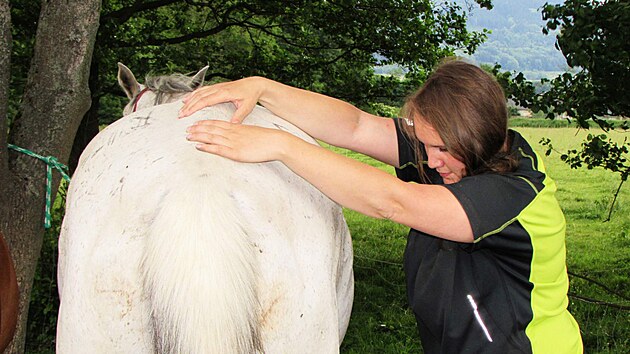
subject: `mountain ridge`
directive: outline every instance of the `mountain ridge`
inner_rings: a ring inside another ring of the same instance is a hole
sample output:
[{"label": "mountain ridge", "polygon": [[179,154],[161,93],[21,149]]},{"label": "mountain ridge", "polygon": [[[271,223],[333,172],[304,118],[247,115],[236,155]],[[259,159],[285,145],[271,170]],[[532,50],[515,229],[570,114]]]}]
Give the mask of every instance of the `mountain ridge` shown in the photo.
[{"label": "mountain ridge", "polygon": [[471,55],[457,54],[469,58],[478,63],[494,65],[496,63],[500,64],[503,70],[523,72],[528,79],[538,79],[542,77],[551,77],[569,69],[563,54],[555,47],[556,37],[556,31],[546,35],[541,32],[545,22],[542,18],[541,10],[545,3],[558,4],[564,2],[559,0],[513,0],[493,1],[494,8],[490,10],[482,9],[475,5],[470,5],[472,0],[458,0],[454,2],[469,14],[467,24],[469,30],[476,31],[481,31],[485,28],[491,31],[487,36],[487,40]]}]

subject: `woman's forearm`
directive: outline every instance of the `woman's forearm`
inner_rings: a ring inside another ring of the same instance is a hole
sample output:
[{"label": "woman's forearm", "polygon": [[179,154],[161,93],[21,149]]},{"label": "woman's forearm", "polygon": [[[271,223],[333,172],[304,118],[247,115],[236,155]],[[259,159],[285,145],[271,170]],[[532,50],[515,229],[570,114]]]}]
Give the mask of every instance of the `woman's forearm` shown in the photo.
[{"label": "woman's forearm", "polygon": [[346,146],[356,132],[362,115],[366,113],[351,105],[341,100],[317,93],[293,87],[264,78],[252,78],[258,81],[263,88],[259,103],[277,115],[297,126],[315,138],[337,146]]},{"label": "woman's forearm", "polygon": [[264,78],[255,78],[263,88],[258,102],[274,113],[297,126],[313,137],[335,146],[341,147],[362,153],[394,166],[398,166],[397,142],[393,120],[369,114],[344,101],[324,95],[286,85]]},{"label": "woman's forearm", "polygon": [[283,146],[276,158],[281,161],[290,169],[307,180],[330,198],[341,205],[372,217],[388,219],[439,237],[460,242],[472,242],[472,231],[466,215],[458,201],[447,189],[437,185],[425,185],[405,183],[392,175],[376,168],[316,146],[307,144],[285,133]]}]

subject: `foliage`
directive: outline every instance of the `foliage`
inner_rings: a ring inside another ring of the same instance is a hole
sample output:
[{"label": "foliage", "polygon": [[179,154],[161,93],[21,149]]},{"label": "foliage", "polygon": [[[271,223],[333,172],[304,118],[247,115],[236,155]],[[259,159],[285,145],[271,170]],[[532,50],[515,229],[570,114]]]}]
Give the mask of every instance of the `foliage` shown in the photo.
[{"label": "foliage", "polygon": [[630,116],[630,92],[624,88],[630,78],[630,43],[626,40],[630,34],[630,3],[616,0],[604,2],[595,2],[588,0],[569,0],[561,5],[546,5],[542,13],[543,19],[548,20],[544,32],[561,28],[557,38],[557,46],[564,54],[570,67],[580,70],[574,73],[568,72],[550,81],[551,90],[539,95],[533,95],[521,74],[514,77],[514,83],[522,86],[521,88],[513,87],[510,93],[514,94],[522,105],[531,107],[535,110],[547,112],[548,118],[565,113],[577,119],[582,127],[587,127],[587,120],[594,120],[604,129],[611,127],[599,117],[609,115]]},{"label": "foliage", "polygon": [[[576,119],[555,119],[551,120],[543,117],[522,117],[514,114],[509,120],[509,125],[516,127],[548,128],[565,128],[569,127],[583,130],[577,124]],[[620,120],[607,120],[612,126],[617,127],[621,126],[625,122]],[[589,124],[590,128],[597,128],[598,126],[596,123],[591,121]],[[618,129],[614,132],[621,132],[622,130]]]},{"label": "foliage", "polygon": [[[630,92],[625,87],[630,79],[630,43],[626,40],[630,35],[630,2],[617,0],[598,2],[587,0],[568,0],[559,5],[545,5],[542,12],[543,19],[547,20],[544,33],[560,29],[557,39],[557,46],[564,54],[570,67],[574,68],[574,72],[566,72],[552,80],[542,78],[541,82],[549,85],[549,89],[539,94],[531,82],[527,81],[522,73],[514,74],[507,72],[500,73],[500,66],[495,66],[493,70],[499,81],[505,88],[507,96],[523,107],[528,107],[535,112],[543,112],[547,118],[552,119],[563,114],[575,119],[579,127],[588,129],[591,122],[595,122],[605,133],[615,128],[605,117],[610,115],[626,117],[630,116]],[[630,164],[627,157],[630,146],[626,140],[619,143],[608,140],[606,135],[589,134],[579,150],[574,148],[560,155],[574,169],[583,165],[589,168],[600,167],[620,174],[619,190],[630,173]],[[626,131],[630,126],[629,121],[624,120],[617,128]],[[551,152],[553,148],[550,141],[546,141],[547,153]]]},{"label": "foliage", "polygon": [[626,88],[627,83],[630,79],[630,45],[627,40],[630,35],[630,2],[619,0],[614,0],[603,2],[596,2],[589,0],[568,0],[562,5],[546,5],[543,10],[543,19],[547,20],[545,32],[561,27],[561,33],[557,37],[558,48],[563,52],[570,67],[585,69],[572,77],[563,78],[562,83],[573,85],[584,91],[571,100],[567,97],[563,98],[571,103],[575,110],[574,114],[585,119],[608,114],[630,116],[630,94]]},{"label": "foliage", "polygon": [[570,121],[566,120],[552,120],[541,118],[531,118],[511,117],[508,123],[510,127],[519,127],[542,128],[561,128],[572,127],[576,126]]},{"label": "foliage", "polygon": [[[570,149],[565,153],[561,153],[560,158],[574,169],[579,168],[585,165],[588,169],[592,169],[596,167],[601,167],[607,170],[620,174],[620,181],[609,209],[608,217],[605,221],[610,221],[614,205],[621,189],[630,174],[630,166],[627,162],[628,158],[629,146],[625,137],[621,145],[611,139],[605,134],[596,135],[592,134],[588,134],[586,141],[581,144],[581,150],[574,149]],[[546,155],[550,155],[554,148],[549,138],[542,138],[540,144],[547,147]]]},{"label": "foliage", "polygon": [[40,9],[40,2],[37,0],[22,0],[18,7],[16,3],[11,7],[12,34],[13,42],[12,42],[11,65],[11,80],[9,90],[8,116],[9,122],[8,126],[10,127],[12,122],[19,114],[19,110],[21,103],[21,99],[26,83],[27,75],[33,51],[35,39],[35,32]]},{"label": "foliage", "polygon": [[[93,61],[90,86],[94,102],[106,96],[122,95],[116,84],[116,61],[122,61],[136,73],[146,73],[152,70],[186,72],[210,65],[208,78],[212,80],[230,80],[253,75],[267,76],[285,83],[332,95],[362,106],[373,101],[397,105],[440,59],[453,54],[456,49],[471,53],[485,37],[483,33],[471,33],[466,28],[466,15],[459,7],[449,3],[435,5],[428,0],[304,1],[256,0],[236,0],[220,2],[173,0],[146,2],[132,2],[121,0],[103,0],[100,25]],[[16,66],[13,76],[16,90],[13,101],[17,102],[28,69],[27,65],[38,14],[38,0],[15,0],[12,12],[14,19],[14,37],[18,45],[14,54]],[[401,65],[410,72],[407,82],[386,77],[373,75],[373,66],[393,64]],[[119,117],[120,111],[112,113],[111,109],[100,111],[100,117],[107,122]],[[488,0],[477,0],[480,7],[491,7]]]},{"label": "foliage", "polygon": [[371,113],[379,116],[386,117],[395,118],[400,116],[400,107],[391,106],[381,103],[372,103],[367,107],[367,111]]},{"label": "foliage", "polygon": [[47,229],[44,238],[40,259],[37,266],[29,309],[26,340],[26,353],[54,353],[54,349],[59,301],[57,282],[57,242],[65,209],[65,203],[67,191],[67,182],[62,180],[52,211],[52,217],[51,228]]}]

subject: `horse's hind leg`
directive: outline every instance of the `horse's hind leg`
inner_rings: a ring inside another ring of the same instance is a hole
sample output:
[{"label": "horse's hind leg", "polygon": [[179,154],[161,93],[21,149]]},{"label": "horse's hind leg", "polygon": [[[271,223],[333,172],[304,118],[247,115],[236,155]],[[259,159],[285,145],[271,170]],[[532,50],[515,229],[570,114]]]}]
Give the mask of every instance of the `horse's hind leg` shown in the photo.
[{"label": "horse's hind leg", "polygon": [[[80,227],[73,224],[75,220],[71,217],[65,221],[60,238],[59,265],[61,302],[58,315],[56,351],[61,354],[70,353],[127,353],[142,354],[155,352],[152,344],[149,314],[138,271],[144,240],[142,234],[133,232],[136,220],[131,217],[125,219],[108,213],[105,217],[109,220],[125,220],[125,223],[109,222],[102,227]],[[131,216],[127,209],[121,208],[120,212]],[[124,225],[130,225],[133,229],[123,230]]]},{"label": "horse's hind leg", "polygon": [[17,321],[19,298],[18,286],[12,260],[9,251],[8,247],[5,242],[3,235],[0,232],[0,352],[3,352],[11,341],[15,332]]}]

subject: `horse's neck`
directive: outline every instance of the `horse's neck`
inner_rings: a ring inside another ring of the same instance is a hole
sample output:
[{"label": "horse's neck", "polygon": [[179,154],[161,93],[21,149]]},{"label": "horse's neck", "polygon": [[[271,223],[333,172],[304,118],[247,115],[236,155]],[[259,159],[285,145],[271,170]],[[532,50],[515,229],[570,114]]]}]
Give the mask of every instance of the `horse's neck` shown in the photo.
[{"label": "horse's neck", "polygon": [[185,95],[189,93],[190,92],[168,92],[156,91],[155,105],[160,105],[174,102],[182,99]]}]

